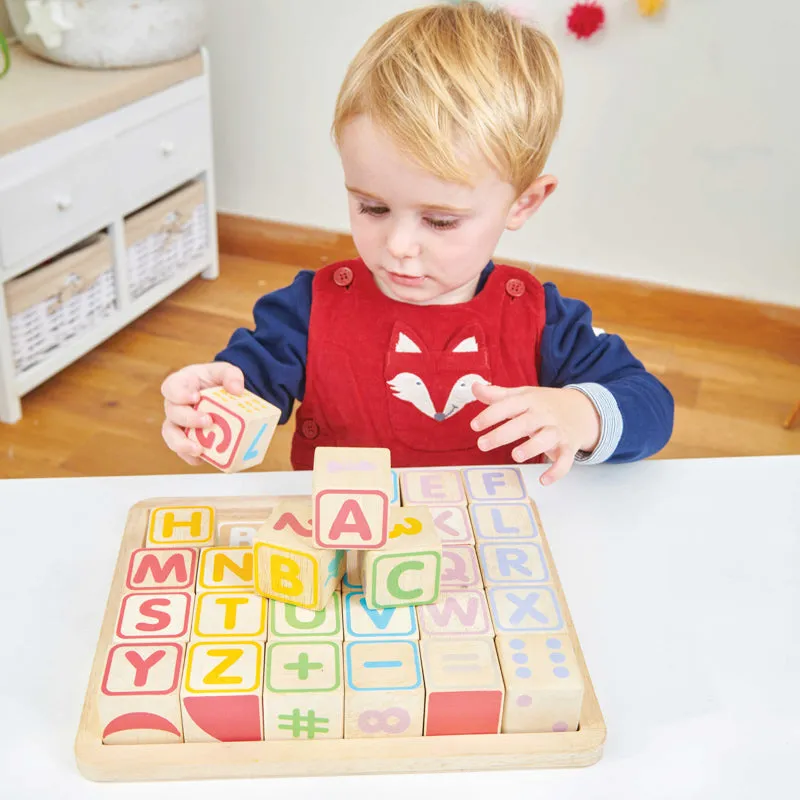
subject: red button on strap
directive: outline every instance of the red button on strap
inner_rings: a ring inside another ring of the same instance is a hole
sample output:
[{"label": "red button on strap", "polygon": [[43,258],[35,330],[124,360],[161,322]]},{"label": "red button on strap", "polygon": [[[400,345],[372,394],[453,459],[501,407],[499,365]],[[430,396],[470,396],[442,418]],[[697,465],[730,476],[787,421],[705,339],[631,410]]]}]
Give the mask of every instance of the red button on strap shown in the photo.
[{"label": "red button on strap", "polygon": [[505,288],[508,295],[512,297],[520,297],[525,293],[526,289],[525,285],[522,280],[515,278],[507,280]]},{"label": "red button on strap", "polygon": [[333,278],[336,285],[343,287],[349,286],[353,280],[353,271],[348,267],[340,267],[335,270]]},{"label": "red button on strap", "polygon": [[304,437],[308,439],[315,439],[319,434],[319,426],[313,419],[307,419],[302,423],[301,432]]}]

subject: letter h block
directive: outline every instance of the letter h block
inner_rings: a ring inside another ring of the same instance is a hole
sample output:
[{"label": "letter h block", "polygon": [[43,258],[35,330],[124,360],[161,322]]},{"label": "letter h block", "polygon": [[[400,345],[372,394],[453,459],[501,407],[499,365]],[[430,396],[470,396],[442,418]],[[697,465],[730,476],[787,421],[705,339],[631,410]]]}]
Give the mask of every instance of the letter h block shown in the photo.
[{"label": "letter h block", "polygon": [[315,451],[313,474],[313,542],[316,547],[325,549],[368,550],[382,547],[386,544],[388,533],[388,511],[394,492],[389,450],[385,448],[348,448],[318,447]]}]

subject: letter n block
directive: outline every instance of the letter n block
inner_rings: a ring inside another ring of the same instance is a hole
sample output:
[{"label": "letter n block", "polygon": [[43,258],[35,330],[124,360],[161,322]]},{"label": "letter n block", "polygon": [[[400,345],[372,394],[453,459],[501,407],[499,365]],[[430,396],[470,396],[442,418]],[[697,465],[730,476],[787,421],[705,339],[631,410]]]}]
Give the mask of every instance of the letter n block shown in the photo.
[{"label": "letter n block", "polygon": [[123,595],[115,627],[113,639],[115,643],[127,643],[185,642],[189,639],[194,601],[194,594],[187,591],[179,592],[164,592],[156,593],[137,591]]},{"label": "letter n block", "polygon": [[179,688],[184,659],[184,645],[173,641],[159,644],[117,644],[109,649],[98,698],[98,711],[104,744],[155,744],[183,742],[183,735]]},{"label": "letter n block", "polygon": [[263,725],[261,697],[263,686],[264,643],[251,641],[214,642],[198,641],[189,645],[181,690],[181,701],[185,742],[220,742],[257,741],[263,739]]},{"label": "letter n block", "polygon": [[214,537],[214,509],[209,506],[170,506],[151,509],[145,546],[153,548],[183,546],[202,547],[212,545]]},{"label": "letter n block", "polygon": [[388,530],[388,510],[394,493],[389,450],[385,448],[342,448],[320,447],[315,450],[313,477],[313,513],[314,545],[320,548],[335,548],[349,550],[367,550],[383,547],[387,540]]},{"label": "letter n block", "polygon": [[461,639],[435,638],[421,640],[420,647],[427,696],[424,735],[497,734],[501,729],[505,689],[493,639],[487,636]]},{"label": "letter n block", "polygon": [[186,428],[187,437],[202,447],[201,459],[225,472],[238,472],[261,464],[281,416],[281,410],[246,389],[241,396],[232,395],[220,386],[200,391],[200,400],[195,406],[196,410],[211,417],[213,425],[202,429]]},{"label": "letter n block", "polygon": [[195,589],[198,555],[198,548],[189,547],[185,548],[143,548],[132,551],[126,576],[125,587],[127,591],[162,591],[183,590],[194,593]]},{"label": "letter n block", "polygon": [[379,550],[371,550],[363,553],[362,584],[367,605],[372,609],[435,603],[439,595],[442,557],[441,541],[435,529],[430,511],[423,507],[392,507],[389,514],[390,530],[387,544]]},{"label": "letter n block", "polygon": [[254,558],[252,548],[238,547],[207,547],[201,549],[200,554],[197,582],[197,591],[210,590],[218,591],[233,590],[254,590]]},{"label": "letter n block", "polygon": [[425,698],[422,672],[417,641],[348,642],[345,646],[345,671],[346,675],[345,698],[345,738],[405,737],[422,735]]},{"label": "letter n block", "polygon": [[268,520],[257,533],[253,548],[255,563],[255,591],[266,597],[313,610],[323,610],[339,584],[345,568],[344,550],[321,550],[312,545],[311,501],[302,498],[281,501],[276,507]]}]

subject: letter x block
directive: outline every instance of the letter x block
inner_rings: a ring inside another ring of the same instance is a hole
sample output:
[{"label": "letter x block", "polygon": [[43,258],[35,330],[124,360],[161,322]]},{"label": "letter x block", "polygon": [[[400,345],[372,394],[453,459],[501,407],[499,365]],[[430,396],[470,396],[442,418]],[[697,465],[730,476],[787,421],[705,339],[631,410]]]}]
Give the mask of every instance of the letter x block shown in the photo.
[{"label": "letter x block", "polygon": [[237,472],[261,464],[281,416],[281,410],[245,389],[241,396],[232,395],[220,386],[200,391],[200,400],[195,406],[196,410],[211,417],[213,425],[202,429],[186,428],[187,438],[200,444],[203,449],[200,458],[224,472]]},{"label": "letter x block", "polygon": [[382,547],[387,541],[388,511],[394,492],[389,450],[385,448],[342,448],[320,447],[315,450],[313,475],[314,543],[316,547],[350,550],[368,550]]},{"label": "letter x block", "polygon": [[255,568],[255,589],[257,593],[272,599],[314,610],[323,610],[339,584],[345,568],[344,550],[318,549],[312,543],[311,501],[303,498],[281,501],[275,508],[267,522],[257,531],[253,549]]}]

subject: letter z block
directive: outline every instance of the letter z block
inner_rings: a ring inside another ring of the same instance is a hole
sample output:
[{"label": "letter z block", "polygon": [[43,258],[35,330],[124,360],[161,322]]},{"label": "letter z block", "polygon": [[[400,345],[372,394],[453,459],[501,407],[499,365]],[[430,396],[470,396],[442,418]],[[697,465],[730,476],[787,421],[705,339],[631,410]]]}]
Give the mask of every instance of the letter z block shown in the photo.
[{"label": "letter z block", "polygon": [[315,450],[313,477],[313,539],[315,547],[352,550],[367,550],[383,547],[387,541],[388,529],[388,510],[394,494],[393,481],[390,465],[390,451],[385,448],[342,448],[320,447]]},{"label": "letter z block", "polygon": [[246,389],[241,396],[232,395],[220,386],[200,391],[200,400],[195,406],[196,410],[211,417],[213,425],[202,429],[186,428],[187,437],[202,447],[201,459],[225,472],[238,472],[261,464],[281,416],[281,410]]},{"label": "letter z block", "polygon": [[302,498],[281,501],[265,524],[258,530],[253,547],[255,567],[255,589],[257,593],[272,599],[314,610],[323,610],[339,585],[345,568],[344,550],[321,550],[312,545],[311,501]]}]

